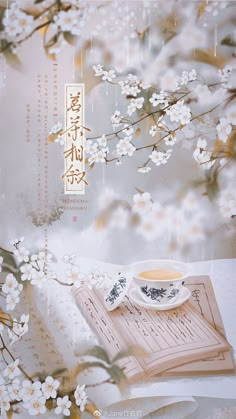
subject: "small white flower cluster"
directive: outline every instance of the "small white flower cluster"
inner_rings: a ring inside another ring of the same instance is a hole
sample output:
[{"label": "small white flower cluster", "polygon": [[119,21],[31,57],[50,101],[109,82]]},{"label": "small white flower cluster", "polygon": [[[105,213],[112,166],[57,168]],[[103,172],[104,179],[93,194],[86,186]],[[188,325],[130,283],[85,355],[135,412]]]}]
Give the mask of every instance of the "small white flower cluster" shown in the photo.
[{"label": "small white flower cluster", "polygon": [[93,287],[98,288],[102,288],[106,285],[109,280],[108,274],[95,269],[90,272],[90,273],[86,275],[81,272],[79,267],[76,263],[77,256],[74,254],[69,255],[65,255],[62,260],[67,264],[68,268],[65,270],[66,278],[66,283],[72,285],[78,289],[81,285],[85,285],[92,290]]},{"label": "small white flower cluster", "polygon": [[84,283],[85,275],[84,275],[80,272],[80,268],[76,264],[76,260],[77,258],[75,254],[70,254],[72,255],[64,255],[63,259],[64,263],[68,266],[66,270],[65,269],[66,279],[66,283],[67,283],[74,286],[78,288]]},{"label": "small white flower cluster", "polygon": [[236,122],[236,121],[232,121],[232,120],[230,117],[226,118],[222,117],[221,119],[220,117],[219,123],[216,127],[218,138],[224,142],[225,143],[227,142],[228,138],[232,131],[232,127],[231,123]]},{"label": "small white flower cluster", "polygon": [[51,129],[49,133],[49,135],[58,134],[58,136],[55,140],[55,143],[60,143],[60,145],[64,145],[65,143],[65,139],[63,135],[63,126],[61,122],[59,120]]},{"label": "small white flower cluster", "polygon": [[132,136],[128,136],[123,139],[119,140],[119,141],[116,146],[116,150],[117,154],[118,157],[127,156],[131,157],[136,149],[132,143],[131,144]]},{"label": "small white flower cluster", "polygon": [[122,118],[123,118],[120,113],[121,112],[116,110],[114,114],[111,117],[111,121],[113,129],[113,130],[118,127],[122,124]]},{"label": "small white flower cluster", "polygon": [[133,199],[134,203],[131,211],[139,216],[139,222],[137,226],[137,232],[147,239],[152,240],[161,237],[170,237],[182,246],[204,239],[204,235],[203,216],[201,208],[196,197],[192,192],[187,194],[178,206],[169,205],[163,206],[159,203],[153,201],[149,193],[145,192],[145,193],[134,195]]},{"label": "small white flower cluster", "polygon": [[177,84],[180,86],[186,85],[190,82],[195,81],[197,78],[197,73],[195,69],[193,69],[189,72],[187,71],[183,71],[182,75],[179,77],[177,77]]},{"label": "small white flower cluster", "polygon": [[204,170],[204,169],[208,169],[207,170],[211,168],[215,162],[215,161],[212,157],[212,156],[211,152],[206,149],[207,147],[207,141],[203,139],[199,138],[197,144],[197,146],[193,153],[193,157],[199,165],[200,168]]},{"label": "small white flower cluster", "polygon": [[14,247],[14,254],[18,262],[24,262],[26,263],[20,266],[21,274],[22,272],[21,279],[23,281],[30,281],[34,285],[40,287],[46,282],[50,279],[56,278],[56,275],[52,268],[52,255],[48,253],[42,252],[29,256],[29,250],[27,250],[21,245],[24,239],[23,237],[19,239],[10,240],[10,244]]},{"label": "small white flower cluster", "polygon": [[166,113],[170,118],[171,121],[180,123],[182,125],[186,125],[190,123],[191,119],[191,113],[190,108],[185,105],[184,104],[184,100],[180,100],[169,108],[170,109],[167,109]]},{"label": "small white flower cluster", "polygon": [[[56,400],[55,414],[64,414],[64,416],[70,416],[70,408],[72,404],[68,396],[61,397],[57,397],[57,392],[60,385],[60,382],[51,376],[47,376],[44,382],[36,381],[32,382],[28,380],[20,381],[17,377],[21,375],[21,371],[19,367],[19,361],[17,358],[15,361],[9,364],[3,372],[3,376],[0,380],[0,406],[1,412],[6,412],[10,410],[10,402],[23,401],[23,406],[27,411],[30,416],[44,415],[47,412],[46,401],[50,399]],[[85,391],[85,385],[78,385],[74,393],[75,402],[81,412],[83,412],[87,403],[88,398]],[[7,379],[7,384],[5,383],[5,379]]]},{"label": "small white flower cluster", "polygon": [[167,151],[161,151],[153,150],[149,157],[156,166],[158,166],[166,164],[169,158],[171,157],[172,149],[168,149]]},{"label": "small white flower cluster", "polygon": [[108,71],[103,69],[103,65],[99,64],[98,65],[94,65],[93,68],[96,77],[101,76],[102,76],[102,80],[105,81],[112,82],[113,79],[116,78],[116,74],[114,70],[113,69],[109,70]]},{"label": "small white flower cluster", "polygon": [[233,187],[229,187],[221,192],[219,198],[218,203],[220,210],[221,214],[226,218],[230,219],[236,216],[236,194],[234,190],[234,185],[231,186]]},{"label": "small white flower cluster", "polygon": [[22,242],[24,241],[24,237],[22,237],[19,239],[10,240],[9,243],[14,247],[14,251],[13,252],[18,262],[28,262],[29,260],[29,250],[25,249],[26,248],[22,246]]},{"label": "small white flower cluster", "polygon": [[6,277],[4,285],[2,286],[2,290],[5,295],[6,293],[6,309],[10,311],[14,310],[15,307],[18,302],[19,304],[20,299],[19,297],[23,287],[21,283],[20,285],[12,273],[9,273]]},{"label": "small white flower cluster", "polygon": [[18,2],[15,2],[11,4],[10,8],[5,11],[4,16],[2,22],[5,28],[6,33],[9,37],[13,38],[17,36],[30,34],[29,33],[33,30],[34,24],[34,20],[32,16],[21,11],[17,3]]},{"label": "small white flower cluster", "polygon": [[141,83],[139,79],[135,75],[129,74],[127,79],[124,81],[119,81],[119,85],[121,86],[121,93],[124,95],[136,97],[138,93],[142,92],[141,91],[140,87]]},{"label": "small white flower cluster", "polygon": [[80,35],[81,31],[81,27],[80,22],[81,21],[80,16],[80,11],[78,10],[71,9],[66,11],[61,11],[57,14],[54,17],[54,23],[55,25],[60,31],[65,32],[70,32],[72,35],[77,36],[75,35]]},{"label": "small white flower cluster", "polygon": [[130,117],[137,109],[142,109],[143,107],[144,101],[144,97],[140,97],[136,98],[132,98],[128,106],[127,113]]},{"label": "small white flower cluster", "polygon": [[87,140],[86,143],[86,153],[90,155],[88,159],[89,164],[92,165],[92,164],[101,162],[102,163],[106,162],[106,158],[108,153],[109,153],[109,149],[107,146],[107,139],[104,133],[99,139],[98,137],[97,142],[91,140]]},{"label": "small white flower cluster", "polygon": [[13,326],[12,328],[8,328],[8,333],[11,343],[11,345],[17,341],[25,334],[28,332],[29,315],[22,314],[20,318],[20,319],[13,318]]},{"label": "small white flower cluster", "polygon": [[226,8],[229,3],[230,2],[222,0],[220,1],[214,1],[214,0],[212,1],[207,3],[206,6],[205,12],[209,13],[210,14],[215,17],[216,16],[220,13],[222,13],[222,9]]},{"label": "small white flower cluster", "polygon": [[163,90],[161,90],[159,94],[155,93],[154,92],[149,100],[153,107],[157,107],[158,105],[162,105],[162,107],[167,107],[169,103],[168,94]]}]

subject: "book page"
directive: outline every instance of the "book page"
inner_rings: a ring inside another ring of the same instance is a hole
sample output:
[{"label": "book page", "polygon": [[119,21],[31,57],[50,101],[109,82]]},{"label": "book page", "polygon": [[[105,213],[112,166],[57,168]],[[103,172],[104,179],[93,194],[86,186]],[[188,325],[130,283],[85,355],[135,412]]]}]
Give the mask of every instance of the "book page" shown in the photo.
[{"label": "book page", "polygon": [[140,376],[141,370],[147,376],[154,376],[170,368],[189,362],[205,358],[207,356],[215,355],[217,352],[229,350],[230,346],[222,336],[200,316],[191,304],[187,303],[180,307],[170,311],[162,312],[147,310],[141,307],[137,306],[126,296],[120,307],[111,313],[107,312],[103,304],[103,294],[98,291],[94,292],[84,287],[74,291],[77,303],[88,322],[95,331],[109,352],[113,355],[120,350],[127,346],[138,345],[144,349],[148,355],[143,358],[136,360],[132,357],[126,360],[124,365],[126,373],[129,378]]},{"label": "book page", "polygon": [[[224,336],[225,336],[223,323],[221,317],[216,300],[210,277],[201,275],[203,276],[191,277],[186,280],[185,284],[191,292],[191,295],[189,300],[191,303],[206,320],[219,332]],[[235,368],[231,350],[227,352],[219,352],[216,356],[187,364],[169,370],[164,372],[163,375],[173,376],[174,375],[213,373],[235,373]]]}]

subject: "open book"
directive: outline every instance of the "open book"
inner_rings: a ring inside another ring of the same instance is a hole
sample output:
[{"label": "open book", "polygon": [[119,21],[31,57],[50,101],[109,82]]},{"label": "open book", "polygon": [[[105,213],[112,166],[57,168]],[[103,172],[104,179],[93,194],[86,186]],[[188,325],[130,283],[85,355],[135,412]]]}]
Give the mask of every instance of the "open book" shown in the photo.
[{"label": "open book", "polygon": [[80,309],[88,322],[112,356],[131,345],[140,345],[148,354],[141,358],[130,357],[121,362],[121,366],[125,368],[125,372],[130,382],[134,382],[139,379],[146,379],[160,374],[177,375],[211,373],[226,373],[234,372],[234,367],[230,351],[230,346],[223,334],[223,326],[209,277],[202,276],[188,279],[185,285],[193,292],[190,301],[175,309],[163,312],[148,310],[134,304],[128,295],[119,308],[112,312],[107,313],[103,301],[104,296],[102,290],[90,290],[85,286],[73,291]]}]

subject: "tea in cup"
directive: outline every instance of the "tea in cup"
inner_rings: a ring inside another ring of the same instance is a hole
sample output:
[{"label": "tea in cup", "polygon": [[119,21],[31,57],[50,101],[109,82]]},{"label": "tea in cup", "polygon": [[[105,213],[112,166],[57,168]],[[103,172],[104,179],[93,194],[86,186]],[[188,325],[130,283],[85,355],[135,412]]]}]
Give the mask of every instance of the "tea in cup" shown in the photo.
[{"label": "tea in cup", "polygon": [[137,287],[138,293],[145,302],[156,304],[158,305],[174,303],[180,294],[185,280],[189,275],[188,265],[182,262],[171,260],[145,260],[147,261],[138,262],[132,265],[132,269],[134,277],[134,281]]}]

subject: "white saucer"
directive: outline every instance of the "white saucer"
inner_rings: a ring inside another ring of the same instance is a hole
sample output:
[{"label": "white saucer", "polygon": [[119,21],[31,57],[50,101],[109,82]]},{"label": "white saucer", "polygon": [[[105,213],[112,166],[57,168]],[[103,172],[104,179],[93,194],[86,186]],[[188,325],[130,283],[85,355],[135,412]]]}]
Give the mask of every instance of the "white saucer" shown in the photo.
[{"label": "white saucer", "polygon": [[156,305],[155,303],[148,303],[142,300],[138,292],[136,287],[133,287],[129,293],[129,297],[137,304],[143,307],[148,309],[161,311],[174,309],[175,308],[181,305],[186,302],[189,298],[191,294],[191,292],[185,287],[184,286],[178,298],[175,302],[161,305],[160,304]]}]

